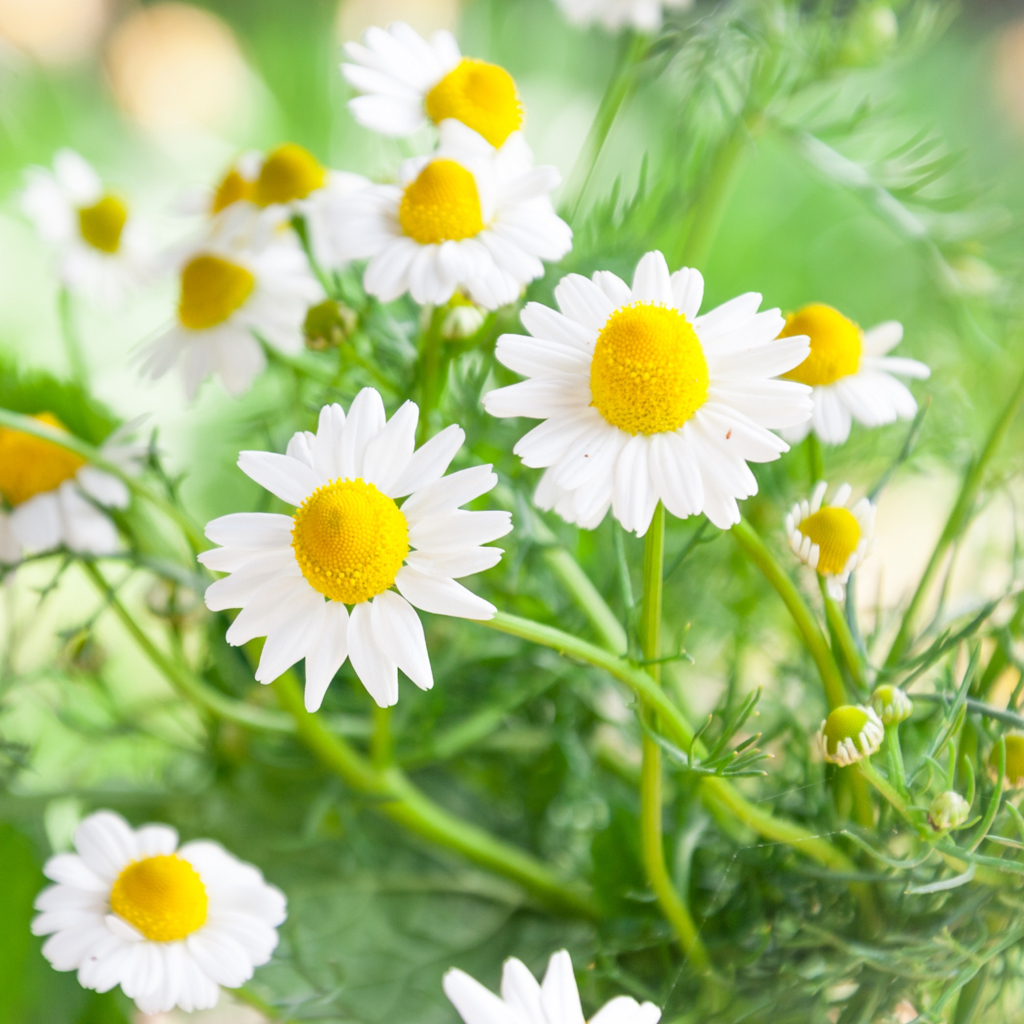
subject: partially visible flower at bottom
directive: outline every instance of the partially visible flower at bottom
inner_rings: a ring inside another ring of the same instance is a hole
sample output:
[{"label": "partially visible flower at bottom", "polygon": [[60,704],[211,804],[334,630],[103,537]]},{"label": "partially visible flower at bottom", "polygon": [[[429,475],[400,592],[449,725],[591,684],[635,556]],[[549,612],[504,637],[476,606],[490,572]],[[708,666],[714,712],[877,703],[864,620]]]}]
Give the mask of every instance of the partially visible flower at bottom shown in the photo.
[{"label": "partially visible flower at bottom", "polygon": [[869,556],[873,543],[875,507],[868,498],[862,498],[851,507],[847,507],[852,490],[848,484],[841,485],[834,495],[830,505],[822,505],[828,484],[823,481],[817,484],[810,497],[795,504],[787,515],[785,526],[793,552],[798,558],[824,578],[829,596],[834,600],[842,600],[845,595],[845,587],[850,575]]},{"label": "partially visible flower at bottom", "polygon": [[824,759],[828,762],[843,766],[849,765],[870,756],[879,749],[885,735],[883,724],[871,707],[860,705],[845,705],[834,709],[822,723],[817,736],[818,747]]},{"label": "partially visible flower at bottom", "polygon": [[[514,957],[505,961],[499,997],[463,971],[453,968],[444,975],[443,990],[466,1024],[585,1024],[570,954],[562,949],[551,956],[543,981],[540,985],[523,963]],[[639,1003],[629,996],[618,996],[606,1003],[591,1019],[589,1024],[658,1024],[662,1011],[652,1002]]]},{"label": "partially visible flower at bottom", "polygon": [[151,824],[134,831],[118,814],[104,810],[86,817],[74,834],[76,853],[57,854],[48,861],[43,872],[55,883],[37,896],[33,935],[49,935],[42,953],[57,971],[77,970],[81,986],[104,993],[119,985],[144,1013],[207,1009],[217,1004],[220,985],[235,989],[252,977],[254,968],[268,962],[278,942],[276,929],[286,918],[286,897],[267,883],[257,869],[236,859],[215,842],[202,840],[179,846],[177,831],[166,825]]},{"label": "partially visible flower at bottom", "polygon": [[[83,457],[55,443],[20,430],[0,426],[0,495],[11,511],[0,511],[0,564],[15,564],[26,554],[45,552],[62,547],[81,554],[104,555],[118,551],[120,544],[115,524],[98,506],[121,509],[129,505],[129,492],[122,480],[87,463]],[[142,450],[127,440],[131,425],[112,434],[99,448],[106,459],[128,473],[136,473]],[[51,412],[40,412],[32,418],[61,432],[66,428]]]}]

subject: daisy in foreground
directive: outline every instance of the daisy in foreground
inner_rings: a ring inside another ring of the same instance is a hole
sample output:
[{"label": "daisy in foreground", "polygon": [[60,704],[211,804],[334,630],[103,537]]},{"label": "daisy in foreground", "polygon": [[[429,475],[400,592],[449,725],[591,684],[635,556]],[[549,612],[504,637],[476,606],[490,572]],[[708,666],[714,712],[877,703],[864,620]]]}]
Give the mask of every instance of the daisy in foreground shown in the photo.
[{"label": "daisy in foreground", "polygon": [[704,284],[699,272],[687,268],[670,275],[664,256],[652,251],[639,260],[631,287],[610,272],[596,272],[592,280],[573,274],[564,278],[554,292],[561,313],[534,302],[527,305],[520,318],[533,337],[506,335],[499,339],[495,355],[505,366],[532,379],[490,392],[483,400],[487,411],[498,417],[521,416],[544,420],[516,443],[515,451],[527,466],[547,469],[534,497],[541,508],[554,508],[566,519],[586,528],[596,528],[609,509],[626,529],[644,535],[659,500],[680,519],[703,512],[717,526],[726,529],[741,519],[736,500],[757,493],[757,483],[746,462],[771,462],[789,447],[769,429],[801,424],[811,413],[808,387],[771,379],[801,362],[809,351],[806,337],[775,341],[783,321],[777,309],[757,313],[761,296],[750,292],[699,316]]},{"label": "daisy in foreground", "polygon": [[37,896],[33,935],[50,935],[43,947],[43,954],[57,971],[77,970],[80,985],[102,993],[119,985],[144,1013],[207,1009],[218,1003],[219,987],[237,988],[251,978],[255,967],[267,963],[278,942],[276,928],[286,919],[286,897],[264,881],[259,870],[238,860],[213,841],[194,841],[179,847],[177,831],[165,825],[147,825],[135,831],[116,813],[101,810],[85,819],[74,834],[76,853],[59,854],[48,860],[43,872],[55,883]]},{"label": "daisy in foreground", "polygon": [[694,0],[555,0],[569,21],[578,25],[589,25],[596,22],[612,32],[629,26],[640,31],[654,31],[660,28],[663,20],[663,10],[674,9],[687,9],[692,6]]},{"label": "daisy in foreground", "polygon": [[[129,506],[129,491],[121,479],[88,464],[81,456],[55,443],[16,429],[0,427],[0,495],[11,511],[0,515],[0,563],[15,564],[26,554],[51,551],[60,547],[79,553],[95,555],[114,554],[120,547],[117,528],[99,506],[121,509]],[[138,446],[127,442],[126,430],[115,432],[99,449],[106,459],[128,473],[136,473],[141,453]],[[62,433],[67,431],[54,414],[43,411],[32,418]]]},{"label": "daisy in foreground", "polygon": [[514,301],[526,283],[544,274],[542,260],[559,260],[572,247],[572,230],[556,215],[548,193],[561,182],[555,167],[534,167],[532,154],[520,133],[512,134],[497,151],[477,133],[455,119],[442,123],[439,149],[430,157],[407,160],[400,171],[400,185],[371,185],[335,202],[334,248],[342,259],[370,259],[364,278],[365,289],[386,303],[408,291],[419,304],[444,305],[461,288],[473,301],[490,310]]},{"label": "daisy in foreground", "polygon": [[138,222],[130,218],[127,205],[119,196],[105,190],[94,169],[76,152],[63,148],[54,157],[53,170],[33,167],[28,173],[28,183],[21,197],[21,208],[34,223],[39,234],[58,253],[60,278],[67,287],[108,305],[118,303],[131,287],[140,283],[148,268],[149,256]]},{"label": "daisy in foreground", "polygon": [[923,379],[930,377],[930,369],[918,360],[886,356],[903,338],[903,326],[895,321],[884,322],[863,333],[858,325],[831,307],[823,304],[811,304],[788,316],[780,338],[803,334],[810,338],[811,352],[805,361],[784,376],[813,387],[814,410],[811,420],[782,431],[784,438],[795,445],[812,430],[823,443],[840,444],[847,440],[853,419],[867,427],[875,427],[914,417],[918,405],[909,390],[896,376]]},{"label": "daisy in foreground", "polygon": [[509,136],[523,126],[523,110],[514,81],[505,69],[486,62],[462,57],[455,37],[448,31],[436,31],[428,42],[405,23],[395,22],[386,29],[371,27],[365,32],[362,43],[348,42],[343,49],[352,63],[341,64],[342,75],[362,94],[349,102],[350,111],[361,125],[389,136],[411,136],[430,121],[437,125],[448,119],[459,120],[496,147],[502,146]]},{"label": "daisy in foreground", "polygon": [[186,395],[191,401],[203,379],[216,372],[229,393],[236,396],[247,390],[267,363],[261,341],[287,354],[297,354],[304,347],[303,326],[307,310],[325,297],[293,233],[279,231],[268,221],[255,229],[236,221],[231,232],[215,233],[185,253],[179,272],[179,297],[174,325],[147,347],[141,372],[154,379],[162,377],[175,363],[182,362]]},{"label": "daisy in foreground", "polygon": [[873,543],[876,508],[866,496],[849,507],[852,488],[844,483],[834,494],[831,504],[822,506],[828,483],[819,481],[809,498],[796,503],[787,515],[785,526],[792,550],[801,561],[819,574],[824,580],[830,597],[836,601],[844,599],[846,584],[851,573],[860,566],[870,553]]},{"label": "daisy in foreground", "polygon": [[466,436],[460,427],[451,425],[414,452],[418,406],[407,401],[388,422],[379,392],[367,387],[355,397],[347,417],[338,404],[322,408],[317,433],[297,432],[284,455],[242,451],[238,465],[248,476],[297,510],[294,515],[234,513],[208,523],[206,537],[223,546],[198,556],[205,567],[232,574],[210,585],[205,595],[209,609],[243,608],[225,636],[233,646],[267,636],[255,679],[268,684],[305,657],[305,706],[317,711],[332,679],[347,658],[370,695],[382,708],[398,702],[398,667],[421,689],[430,689],[433,679],[423,628],[413,606],[434,613],[474,619],[491,619],[496,609],[454,580],[490,568],[500,560],[501,549],[481,546],[511,531],[511,514],[503,511],[467,511],[459,507],[490,490],[498,480],[488,464],[443,476]]},{"label": "daisy in foreground", "polygon": [[[523,963],[513,958],[506,960],[503,969],[500,998],[461,970],[450,969],[443,978],[444,991],[466,1024],[585,1024],[570,956],[564,949],[551,957],[542,984],[538,983]],[[589,1024],[657,1024],[661,1015],[660,1009],[650,1001],[640,1004],[629,996],[619,996],[611,1000],[592,1017]]]}]

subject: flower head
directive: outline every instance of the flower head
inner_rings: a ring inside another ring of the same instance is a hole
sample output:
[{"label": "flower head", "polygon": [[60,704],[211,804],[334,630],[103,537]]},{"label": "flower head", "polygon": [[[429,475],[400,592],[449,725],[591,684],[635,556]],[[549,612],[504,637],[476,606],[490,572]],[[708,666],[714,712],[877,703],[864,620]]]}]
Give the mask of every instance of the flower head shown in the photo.
[{"label": "flower head", "polygon": [[928,818],[933,828],[939,831],[944,831],[961,826],[967,821],[970,811],[970,806],[965,798],[955,791],[946,791],[935,797],[929,808]]},{"label": "flower head", "polygon": [[524,285],[544,273],[542,260],[558,260],[571,248],[571,229],[556,214],[548,194],[561,180],[554,167],[534,167],[531,153],[520,133],[514,134],[497,150],[460,122],[449,119],[441,125],[441,145],[431,157],[411,159],[402,166],[400,185],[370,185],[333,204],[333,244],[341,259],[370,259],[363,282],[368,292],[387,302],[407,292],[420,304],[443,305],[460,289],[486,310],[516,301]]},{"label": "flower head", "polygon": [[[113,554],[120,546],[117,530],[109,516],[100,507],[123,509],[129,505],[129,491],[121,479],[88,464],[84,458],[58,444],[17,429],[0,427],[0,497],[10,511],[0,511],[0,563],[15,564],[26,554],[51,551],[60,547],[79,553],[96,555]],[[141,453],[137,446],[127,442],[128,427],[111,435],[99,448],[104,457],[127,472],[136,472]],[[67,431],[56,415],[44,410],[31,418],[58,431]]]},{"label": "flower head", "polygon": [[103,993],[119,985],[144,1013],[205,1009],[216,1005],[220,987],[237,988],[251,977],[255,967],[268,962],[277,943],[276,927],[286,918],[286,900],[280,891],[264,882],[259,870],[238,860],[212,841],[196,841],[180,846],[176,830],[165,825],[147,825],[134,831],[119,815],[104,810],[85,818],[74,835],[76,853],[54,855],[43,870],[54,883],[37,897],[32,933],[49,936],[42,952],[57,971],[77,970],[80,985]]},{"label": "flower head", "polygon": [[903,326],[895,321],[884,322],[863,333],[858,325],[831,307],[823,304],[811,304],[788,316],[780,338],[803,334],[810,338],[811,352],[803,362],[786,374],[787,379],[803,383],[813,388],[814,411],[810,421],[783,431],[783,436],[792,443],[802,440],[812,429],[822,442],[839,445],[847,440],[854,419],[866,427],[874,427],[913,417],[917,409],[916,400],[896,376],[925,379],[930,376],[929,367],[915,360],[885,355],[902,340]]},{"label": "flower head", "polygon": [[466,436],[459,426],[450,426],[414,452],[418,407],[407,401],[388,422],[379,393],[368,387],[357,395],[347,415],[338,404],[322,408],[317,433],[296,433],[284,455],[242,451],[238,465],[250,477],[296,509],[294,515],[230,514],[207,524],[207,537],[224,546],[199,555],[207,568],[231,574],[207,588],[206,603],[213,610],[242,607],[226,636],[236,646],[259,636],[267,637],[255,678],[269,684],[298,660],[306,658],[306,708],[317,711],[332,679],[346,659],[380,707],[398,700],[397,668],[425,690],[434,684],[423,628],[413,606],[434,613],[481,619],[492,618],[495,608],[454,581],[489,568],[500,560],[501,549],[481,546],[509,532],[512,520],[506,511],[462,511],[459,506],[490,490],[498,480],[490,466],[478,466],[443,476]]},{"label": "flower head", "polygon": [[885,735],[883,724],[873,709],[862,705],[844,705],[833,710],[822,723],[818,735],[818,744],[824,760],[842,766],[851,764],[876,752],[880,747]]},{"label": "flower head", "polygon": [[785,526],[793,552],[798,558],[825,579],[829,595],[835,600],[843,600],[847,579],[870,553],[873,542],[875,507],[867,498],[862,498],[852,506],[847,507],[852,490],[848,484],[841,485],[834,495],[830,505],[822,505],[828,483],[819,481],[809,498],[796,503],[787,515]]},{"label": "flower head", "polygon": [[132,287],[140,283],[149,269],[150,254],[138,221],[132,217],[125,201],[117,194],[105,189],[93,168],[76,152],[63,148],[54,157],[53,169],[31,168],[21,200],[22,209],[33,221],[40,235],[58,253],[60,278],[68,288],[109,305],[119,302]]},{"label": "flower head", "polygon": [[692,6],[694,0],[555,0],[570,22],[583,26],[597,23],[611,32],[631,27],[639,31],[655,31],[661,27],[664,11],[671,9],[687,9]]},{"label": "flower head", "polygon": [[388,136],[409,136],[429,122],[439,125],[448,118],[461,122],[497,148],[502,146],[511,134],[522,128],[524,113],[514,81],[505,69],[487,62],[462,57],[453,34],[439,30],[427,42],[408,25],[398,21],[385,29],[370,27],[364,35],[362,44],[350,42],[343,47],[350,62],[340,66],[345,79],[362,94],[348,103],[358,123]]},{"label": "flower head", "polygon": [[910,717],[913,710],[912,701],[903,689],[897,686],[887,684],[878,687],[872,694],[870,700],[871,705],[886,726],[897,725]]},{"label": "flower head", "polygon": [[626,529],[645,534],[658,501],[680,519],[703,512],[716,525],[725,529],[740,520],[736,499],[756,494],[757,483],[746,463],[772,461],[789,447],[768,429],[802,422],[811,412],[807,387],[771,379],[805,358],[807,339],[791,338],[785,350],[774,340],[783,320],[776,309],[758,313],[760,296],[751,292],[699,316],[704,284],[699,272],[685,268],[671,275],[660,251],[642,257],[630,286],[610,272],[597,272],[592,280],[573,274],[563,278],[554,293],[561,313],[532,302],[520,314],[532,337],[505,335],[497,341],[496,358],[529,380],[490,392],[484,399],[485,408],[496,417],[526,416],[544,421],[518,441],[515,451],[527,466],[547,469],[535,494],[537,503],[586,528],[595,528],[609,509]]},{"label": "flower head", "polygon": [[[538,983],[525,965],[515,957],[506,960],[503,968],[500,997],[493,993],[463,971],[456,969],[448,970],[443,979],[444,991],[466,1024],[585,1024],[570,956],[564,949],[551,957],[542,983]],[[638,1003],[629,996],[619,996],[611,1000],[592,1017],[589,1024],[657,1024],[661,1016],[661,1010],[652,1002]]]}]

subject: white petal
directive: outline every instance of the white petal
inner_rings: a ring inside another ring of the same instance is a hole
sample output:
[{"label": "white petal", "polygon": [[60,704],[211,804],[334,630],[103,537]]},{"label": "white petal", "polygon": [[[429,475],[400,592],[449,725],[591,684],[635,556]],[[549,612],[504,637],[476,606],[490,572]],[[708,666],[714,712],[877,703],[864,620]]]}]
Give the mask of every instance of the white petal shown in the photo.
[{"label": "white petal", "polygon": [[897,321],[886,321],[875,326],[864,332],[862,339],[862,350],[865,355],[872,356],[884,355],[897,345],[903,338],[903,325]]},{"label": "white petal", "polygon": [[614,310],[614,306],[604,291],[588,279],[577,274],[570,274],[563,278],[554,291],[554,296],[561,312],[591,330],[600,331]]},{"label": "white petal", "polygon": [[373,635],[372,610],[369,601],[354,606],[351,614],[349,628],[349,657],[353,668],[366,689],[380,707],[390,707],[398,701],[397,665],[380,646]]},{"label": "white petal", "polygon": [[499,482],[490,465],[479,465],[457,472],[418,489],[401,506],[402,512],[410,523],[422,516],[449,512],[491,490]]},{"label": "white petal", "polygon": [[295,459],[275,453],[256,451],[241,451],[238,460],[238,467],[253,480],[288,504],[298,507],[321,484],[311,467]]},{"label": "white petal", "polygon": [[655,303],[671,307],[674,300],[667,262],[662,252],[654,251],[643,255],[636,268],[633,281],[632,294],[634,301]]},{"label": "white petal", "polygon": [[271,683],[306,655],[311,639],[319,636],[323,628],[325,616],[325,603],[323,597],[308,587],[305,592],[299,591],[290,604],[281,608],[277,620],[267,636],[255,675],[256,681],[266,684]]},{"label": "white petal", "polygon": [[465,440],[465,434],[461,427],[453,424],[444,429],[415,451],[401,477],[393,482],[389,497],[396,498],[415,492],[440,479]]},{"label": "white petal", "polygon": [[414,451],[416,430],[419,414],[419,407],[413,401],[406,401],[367,446],[362,477],[376,486],[385,494],[391,496],[391,485],[402,478]]},{"label": "white petal", "polygon": [[319,710],[328,687],[348,655],[349,613],[342,602],[328,601],[325,605],[324,619],[319,641],[313,643],[306,656],[306,679],[304,697],[306,710],[312,713]]},{"label": "white petal", "polygon": [[386,417],[381,395],[374,389],[368,387],[361,390],[353,401],[341,434],[339,476],[345,479],[354,479],[362,476],[366,449],[369,443],[385,427]]},{"label": "white petal", "polygon": [[562,1024],[585,1024],[577,986],[570,957],[567,951],[561,950],[551,957],[541,987],[541,997],[547,1021]]},{"label": "white petal", "polygon": [[[444,975],[442,983],[445,994],[454,1006],[465,1024],[525,1024],[524,1019],[514,1012],[505,1002],[466,973],[456,969],[451,969]],[[530,1021],[530,1024],[542,1024],[538,1021]]]},{"label": "white petal", "polygon": [[648,1002],[639,1005],[634,998],[626,996],[619,996],[609,1001],[590,1019],[589,1024],[658,1024],[661,1016],[661,1010],[654,1003]]},{"label": "white petal", "polygon": [[541,997],[541,987],[532,974],[521,961],[515,958],[509,958],[504,962],[501,981],[501,996],[505,1003],[519,1012],[523,1020],[531,1024],[545,1020]]},{"label": "white petal", "polygon": [[422,623],[413,608],[399,595],[389,590],[376,596],[370,605],[373,634],[380,649],[386,651],[408,677],[420,688],[426,690],[433,687],[433,676]]},{"label": "white petal", "polygon": [[110,811],[100,811],[89,816],[80,823],[74,834],[74,845],[85,864],[101,878],[112,881],[128,863],[139,856],[134,832],[122,817]]},{"label": "white petal", "polygon": [[697,316],[703,299],[704,285],[703,277],[698,270],[690,268],[683,268],[673,274],[670,279],[674,305],[692,322]]},{"label": "white petal", "polygon": [[[290,545],[293,520],[291,516],[262,513],[233,513],[210,521],[206,526],[205,535],[212,543],[247,549],[264,548],[273,548]],[[206,552],[197,556],[202,563]]]},{"label": "white petal", "polygon": [[450,548],[432,548],[428,551],[411,551],[407,557],[407,564],[428,575],[455,578],[476,574],[491,568],[499,562],[503,553],[502,549],[491,547],[454,547]]},{"label": "white petal", "polygon": [[486,620],[492,618],[496,610],[494,606],[451,579],[431,577],[407,565],[398,571],[395,582],[400,593],[414,606],[428,612],[472,619]]}]

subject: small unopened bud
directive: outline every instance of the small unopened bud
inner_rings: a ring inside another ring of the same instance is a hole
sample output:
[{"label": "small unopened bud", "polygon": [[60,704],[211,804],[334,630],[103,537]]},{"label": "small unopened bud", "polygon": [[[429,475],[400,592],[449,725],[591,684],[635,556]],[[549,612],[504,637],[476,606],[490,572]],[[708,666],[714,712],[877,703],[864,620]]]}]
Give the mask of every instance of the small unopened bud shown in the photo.
[{"label": "small unopened bud", "polygon": [[[1005,764],[1004,785],[1014,789],[1024,787],[1024,734],[1013,732],[1005,735]],[[998,745],[992,749],[989,758],[989,765],[993,778],[998,770]]]},{"label": "small unopened bud", "polygon": [[824,759],[831,763],[846,766],[869,756],[878,750],[884,738],[884,727],[876,712],[870,707],[859,705],[847,705],[834,709],[822,724],[818,734],[818,745]]},{"label": "small unopened bud", "polygon": [[969,815],[970,806],[964,797],[954,791],[950,790],[939,794],[932,802],[929,809],[929,822],[936,831],[944,831],[958,827],[966,822]]},{"label": "small unopened bud", "polygon": [[456,293],[450,301],[448,310],[442,323],[441,331],[442,337],[448,340],[463,340],[474,336],[482,327],[485,321],[485,312],[470,300]]},{"label": "small unopened bud", "polygon": [[873,708],[886,726],[899,724],[909,718],[913,710],[912,702],[905,692],[899,687],[888,685],[884,685],[877,688],[871,696],[870,703]]},{"label": "small unopened bud", "polygon": [[309,309],[305,319],[303,329],[307,347],[316,351],[320,351],[341,345],[355,330],[358,320],[357,314],[347,306],[331,298]]}]

